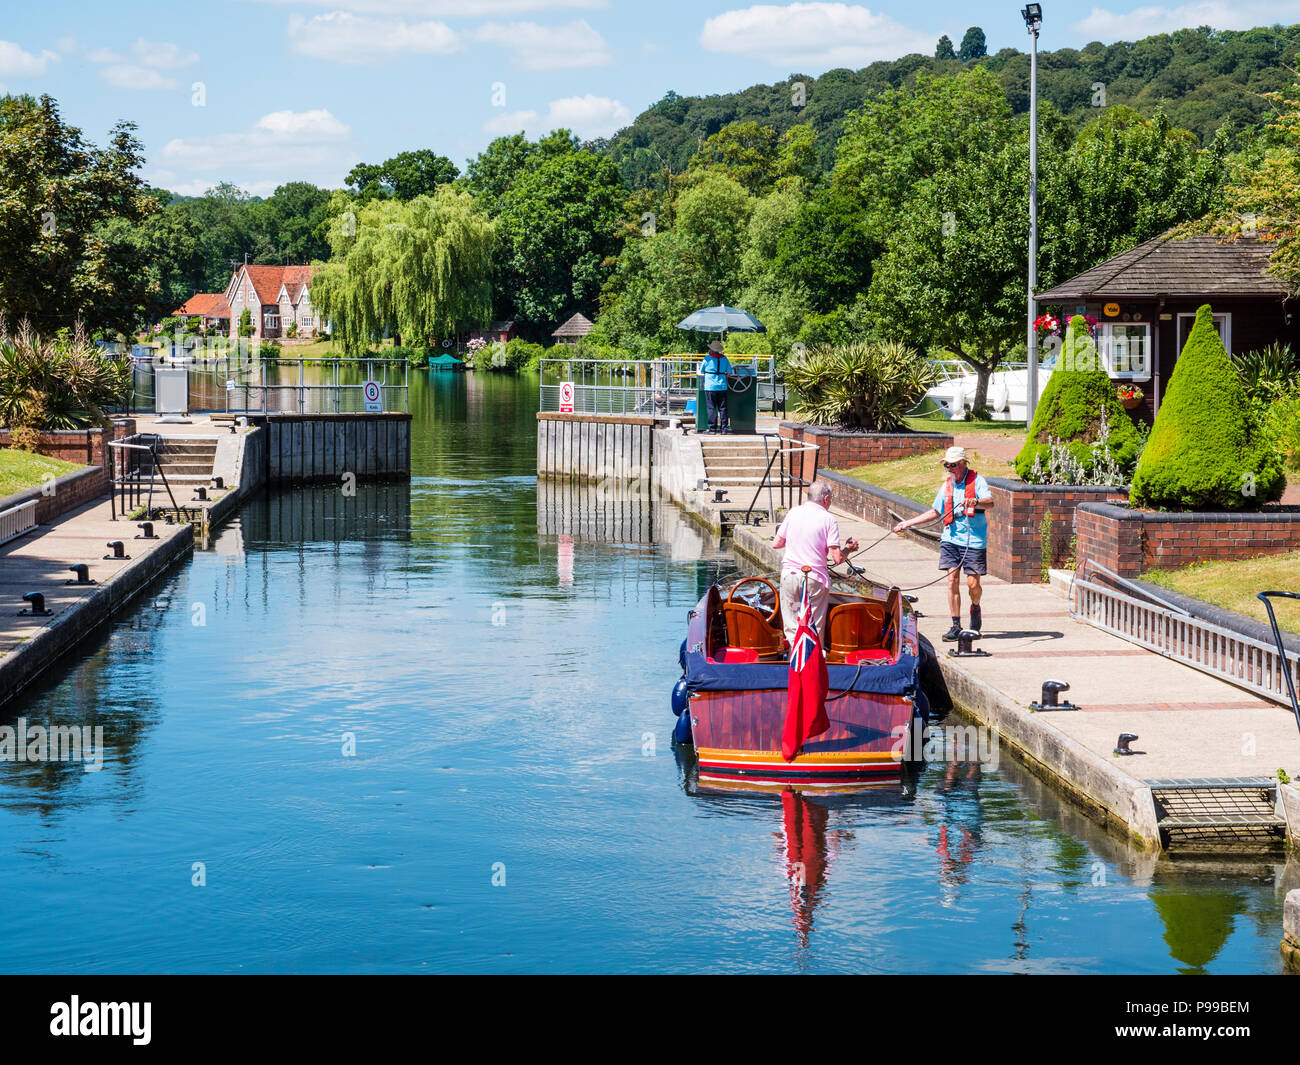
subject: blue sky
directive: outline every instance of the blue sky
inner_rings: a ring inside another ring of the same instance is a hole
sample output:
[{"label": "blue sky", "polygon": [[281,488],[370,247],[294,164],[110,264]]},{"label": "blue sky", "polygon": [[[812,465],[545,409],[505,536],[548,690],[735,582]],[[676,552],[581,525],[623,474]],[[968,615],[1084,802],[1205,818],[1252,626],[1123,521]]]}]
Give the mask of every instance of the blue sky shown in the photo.
[{"label": "blue sky", "polygon": [[[461,165],[499,133],[568,126],[584,137],[610,134],[671,89],[683,95],[718,93],[783,79],[794,70],[814,74],[931,49],[941,32],[957,41],[970,24],[985,29],[989,50],[1027,46],[1020,1],[986,2],[773,3],[595,0],[230,0],[219,3],[154,2],[84,4],[49,0],[10,6],[0,27],[0,91],[52,94],[60,101],[65,119],[100,143],[115,119],[136,121],[148,156],[144,176],[174,191],[196,194],[220,180],[231,180],[256,194],[267,194],[285,180],[301,179],[336,188],[355,161],[377,162],[401,150],[430,146]],[[1222,29],[1300,22],[1300,0],[1222,2],[1061,4],[1047,0],[1041,46],[1046,49],[1125,40],[1203,23]]]}]

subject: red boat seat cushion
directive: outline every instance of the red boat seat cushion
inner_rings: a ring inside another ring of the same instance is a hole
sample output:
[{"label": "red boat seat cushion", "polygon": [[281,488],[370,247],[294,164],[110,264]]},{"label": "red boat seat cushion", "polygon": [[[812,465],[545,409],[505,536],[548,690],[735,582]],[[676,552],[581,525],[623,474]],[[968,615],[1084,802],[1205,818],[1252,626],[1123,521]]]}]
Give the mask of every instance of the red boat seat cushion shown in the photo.
[{"label": "red boat seat cushion", "polygon": [[730,647],[724,647],[711,661],[716,664],[745,664],[756,663],[759,658],[758,652],[752,648]]},{"label": "red boat seat cushion", "polygon": [[851,651],[845,654],[845,665],[855,665],[863,662],[874,661],[888,662],[893,658],[889,650],[882,649],[868,649]]}]

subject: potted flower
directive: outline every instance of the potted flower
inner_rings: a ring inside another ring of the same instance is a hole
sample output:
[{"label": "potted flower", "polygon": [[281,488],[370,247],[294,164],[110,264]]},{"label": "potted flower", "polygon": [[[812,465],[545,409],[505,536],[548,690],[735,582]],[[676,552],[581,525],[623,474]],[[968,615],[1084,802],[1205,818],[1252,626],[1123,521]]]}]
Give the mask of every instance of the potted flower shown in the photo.
[{"label": "potted flower", "polygon": [[1117,386],[1117,396],[1126,410],[1132,410],[1138,407],[1144,399],[1144,392],[1136,386],[1131,384]]}]

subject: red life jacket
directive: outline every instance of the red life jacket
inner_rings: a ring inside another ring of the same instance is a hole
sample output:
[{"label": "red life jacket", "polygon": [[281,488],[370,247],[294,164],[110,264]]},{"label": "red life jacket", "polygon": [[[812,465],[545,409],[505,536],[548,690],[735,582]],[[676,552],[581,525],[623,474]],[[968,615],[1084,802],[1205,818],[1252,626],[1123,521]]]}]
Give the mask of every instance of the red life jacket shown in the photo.
[{"label": "red life jacket", "polygon": [[[975,486],[977,473],[968,467],[965,483],[963,505],[964,515],[968,518],[974,514],[977,499]],[[954,494],[954,482],[951,475],[946,478],[944,488],[944,504],[943,521],[945,526],[951,525],[954,520],[953,498]]]}]

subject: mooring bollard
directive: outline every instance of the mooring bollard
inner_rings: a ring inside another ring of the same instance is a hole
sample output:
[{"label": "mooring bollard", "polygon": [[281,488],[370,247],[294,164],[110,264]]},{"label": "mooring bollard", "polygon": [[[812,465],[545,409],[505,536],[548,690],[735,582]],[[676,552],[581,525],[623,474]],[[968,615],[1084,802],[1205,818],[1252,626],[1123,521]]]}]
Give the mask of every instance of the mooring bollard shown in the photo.
[{"label": "mooring bollard", "polygon": [[220,490],[224,489],[224,481],[222,476],[214,476],[212,479],[212,485],[214,489]]},{"label": "mooring bollard", "polygon": [[964,629],[959,632],[957,639],[957,648],[948,652],[948,656],[954,658],[977,657],[990,657],[990,652],[973,648],[973,641],[982,639],[982,634],[976,630]]},{"label": "mooring bollard", "polygon": [[1081,708],[1067,701],[1061,703],[1058,699],[1059,693],[1070,690],[1070,685],[1064,681],[1054,680],[1046,680],[1042,685],[1041,702],[1034,702],[1030,704],[1030,708],[1035,711],[1077,710]]},{"label": "mooring bollard", "polygon": [[17,616],[51,616],[53,612],[46,608],[44,594],[37,592],[23,594],[22,599],[30,604],[30,608],[25,608],[19,612]]},{"label": "mooring bollard", "polygon": [[1128,732],[1122,732],[1119,737],[1116,748],[1113,753],[1117,756],[1125,756],[1140,753],[1130,749],[1130,744],[1140,738],[1138,735]]},{"label": "mooring bollard", "polygon": [[67,581],[64,584],[71,585],[86,585],[97,583],[89,578],[89,568],[87,564],[83,563],[79,563],[68,567],[75,575],[75,579]]},{"label": "mooring bollard", "polygon": [[125,560],[130,558],[131,556],[125,554],[123,541],[119,540],[107,542],[106,546],[110,549],[111,553],[102,557],[106,560]]},{"label": "mooring bollard", "polygon": [[134,538],[141,539],[158,539],[154,532],[154,524],[150,521],[138,523],[138,527],[143,531]]},{"label": "mooring bollard", "polygon": [[196,499],[202,501],[207,501],[207,487],[199,486],[194,489]]}]

